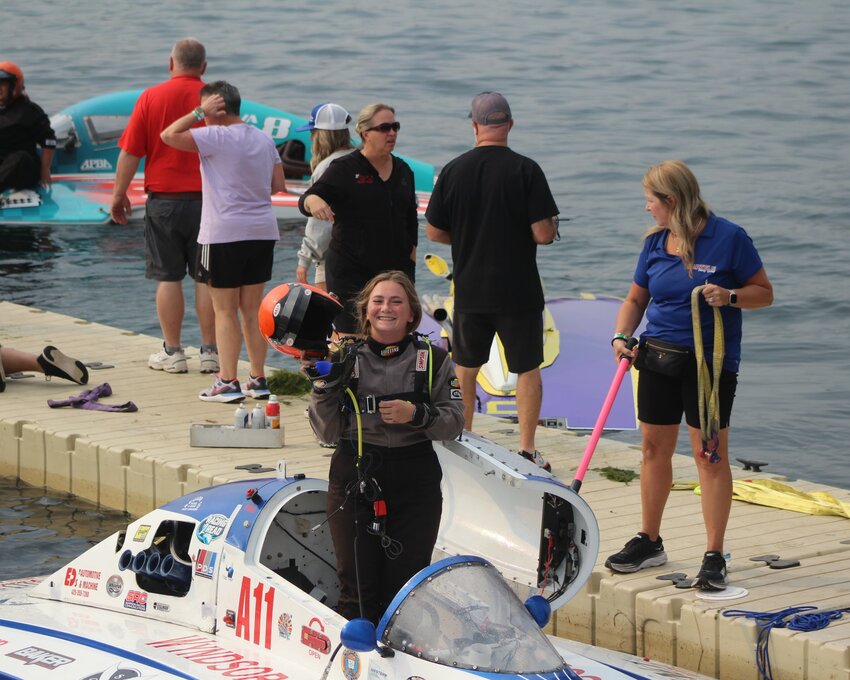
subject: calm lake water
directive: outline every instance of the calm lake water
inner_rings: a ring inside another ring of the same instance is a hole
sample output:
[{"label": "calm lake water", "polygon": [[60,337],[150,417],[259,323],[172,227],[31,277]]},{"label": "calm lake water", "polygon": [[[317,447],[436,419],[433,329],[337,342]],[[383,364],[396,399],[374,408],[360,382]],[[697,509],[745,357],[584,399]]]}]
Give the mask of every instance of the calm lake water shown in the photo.
[{"label": "calm lake water", "polygon": [[[51,113],[85,98],[116,90],[147,86],[165,78],[170,45],[189,34],[203,40],[209,51],[208,79],[226,79],[238,86],[243,96],[306,116],[316,102],[335,100],[354,113],[372,100],[393,104],[403,125],[398,151],[440,166],[471,145],[468,104],[476,92],[496,88],[508,97],[516,120],[510,146],[536,159],[546,172],[563,216],[561,241],[540,251],[541,271],[550,296],[583,291],[622,296],[627,291],[647,219],[640,181],[647,166],[667,158],[682,158],[693,168],[714,211],[743,225],[754,239],[776,291],[774,307],[745,313],[743,358],[732,432],[732,455],[770,461],[770,471],[850,488],[845,448],[850,435],[850,362],[844,342],[850,333],[850,299],[845,284],[850,258],[850,90],[846,86],[850,55],[846,39],[850,5],[844,0],[722,0],[701,4],[657,0],[570,2],[541,0],[521,9],[506,0],[399,2],[366,8],[335,0],[292,8],[289,4],[260,0],[247,9],[225,2],[150,4],[116,0],[97,12],[90,2],[70,0],[61,7],[41,0],[5,0],[3,54],[23,67],[31,97]],[[0,298],[159,336],[151,283],[144,281],[142,242],[139,228],[108,227],[0,228]],[[300,231],[285,232],[277,250],[275,283],[293,279]],[[422,292],[442,292],[441,284],[420,267],[418,283]],[[184,340],[197,344],[197,329],[190,321]],[[505,280],[509,286],[512,262],[506,253]],[[422,243],[421,251],[447,252]]]}]

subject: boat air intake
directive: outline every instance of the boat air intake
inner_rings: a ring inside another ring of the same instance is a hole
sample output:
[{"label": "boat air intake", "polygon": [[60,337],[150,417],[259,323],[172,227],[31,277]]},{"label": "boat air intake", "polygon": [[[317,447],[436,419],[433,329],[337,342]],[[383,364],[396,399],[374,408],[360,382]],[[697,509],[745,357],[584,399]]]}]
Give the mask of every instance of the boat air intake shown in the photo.
[{"label": "boat air intake", "polygon": [[159,571],[158,575],[170,583],[175,583],[186,587],[191,581],[191,566],[177,560],[170,554],[162,558],[159,564]]}]

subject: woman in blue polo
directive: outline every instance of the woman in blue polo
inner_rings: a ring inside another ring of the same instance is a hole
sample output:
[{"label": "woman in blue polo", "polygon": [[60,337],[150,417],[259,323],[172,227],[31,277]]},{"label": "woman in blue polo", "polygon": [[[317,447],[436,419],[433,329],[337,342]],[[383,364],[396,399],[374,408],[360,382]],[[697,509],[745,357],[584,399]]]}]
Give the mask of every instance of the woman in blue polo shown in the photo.
[{"label": "woman in blue polo", "polygon": [[[661,348],[659,352],[645,351],[638,381],[638,413],[642,434],[642,457],[641,476],[642,528],[621,551],[607,558],[606,567],[624,574],[667,562],[660,533],[663,512],[672,484],[672,465],[681,419],[684,412],[700,480],[702,508],[707,537],[706,552],[694,585],[702,589],[721,590],[727,585],[723,543],[732,501],[732,479],[728,453],[728,429],[741,354],[742,310],[769,306],[773,300],[772,287],[755,247],[743,228],[711,212],[690,169],[681,161],[672,160],[650,167],[643,179],[647,210],[657,223],[647,233],[629,292],[619,311],[612,345],[616,358],[637,356],[646,343]],[[700,426],[691,291],[703,285],[700,317],[705,356],[710,367],[714,346],[714,308],[719,308],[724,328],[724,360],[719,382],[719,433],[714,457],[705,457]],[[626,343],[646,313],[647,326],[636,353],[626,348]],[[653,354],[667,360],[679,354],[683,359],[674,366],[649,361]]]}]

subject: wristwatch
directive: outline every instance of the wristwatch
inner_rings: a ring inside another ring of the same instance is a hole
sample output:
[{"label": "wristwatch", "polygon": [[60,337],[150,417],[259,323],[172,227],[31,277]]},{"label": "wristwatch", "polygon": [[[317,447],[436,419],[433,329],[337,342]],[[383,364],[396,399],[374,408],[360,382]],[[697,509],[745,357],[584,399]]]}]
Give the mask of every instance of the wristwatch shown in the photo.
[{"label": "wristwatch", "polygon": [[736,291],[732,290],[728,291],[730,292],[728,304],[729,306],[733,306],[737,304],[737,295]]}]

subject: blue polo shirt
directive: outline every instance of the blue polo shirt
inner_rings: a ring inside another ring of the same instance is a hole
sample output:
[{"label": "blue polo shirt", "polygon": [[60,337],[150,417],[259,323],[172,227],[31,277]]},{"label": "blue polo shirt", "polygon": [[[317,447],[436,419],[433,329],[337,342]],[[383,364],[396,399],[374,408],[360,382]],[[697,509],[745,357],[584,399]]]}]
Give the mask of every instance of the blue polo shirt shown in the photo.
[{"label": "blue polo shirt", "polygon": [[[729,289],[737,289],[762,268],[762,262],[751,239],[742,227],[711,213],[705,227],[696,242],[693,278],[689,277],[680,257],[666,253],[665,246],[668,230],[659,231],[646,238],[634,275],[634,283],[649,290],[651,299],[646,312],[647,325],[645,335],[694,348],[691,308],[691,292],[695,287],[710,283]],[[740,308],[726,306],[719,309],[724,324],[725,350],[724,369],[737,373],[741,354],[742,312]],[[709,362],[713,348],[714,318],[712,309],[700,296],[700,316],[706,357]]]}]

